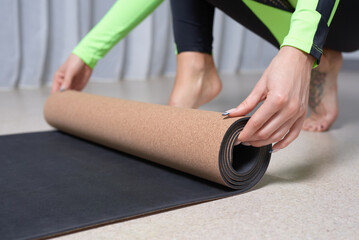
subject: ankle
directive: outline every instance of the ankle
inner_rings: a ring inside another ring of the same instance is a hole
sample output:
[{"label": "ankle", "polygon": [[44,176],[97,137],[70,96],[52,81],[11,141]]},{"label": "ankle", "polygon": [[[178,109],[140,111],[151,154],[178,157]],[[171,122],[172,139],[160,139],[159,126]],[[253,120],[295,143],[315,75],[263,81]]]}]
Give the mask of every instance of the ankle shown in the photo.
[{"label": "ankle", "polygon": [[179,54],[178,54],[177,58],[178,66],[178,71],[196,76],[203,74],[209,71],[214,68],[214,64],[212,56],[208,54],[196,52],[183,52]]},{"label": "ankle", "polygon": [[177,55],[177,69],[174,86],[169,101],[169,105],[175,106],[196,108],[210,101],[218,95],[222,88],[222,84],[216,70],[212,56],[208,54],[193,52],[183,52]]},{"label": "ankle", "polygon": [[318,66],[319,70],[323,71],[328,72],[332,71],[339,72],[340,69],[342,65],[343,59],[342,53],[341,52],[329,49],[324,49],[320,65]]}]

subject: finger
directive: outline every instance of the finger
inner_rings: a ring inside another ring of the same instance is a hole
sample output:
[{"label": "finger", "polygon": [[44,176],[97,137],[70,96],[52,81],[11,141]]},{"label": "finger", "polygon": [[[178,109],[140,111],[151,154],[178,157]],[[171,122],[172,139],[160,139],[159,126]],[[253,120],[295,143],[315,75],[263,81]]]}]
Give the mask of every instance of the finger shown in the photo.
[{"label": "finger", "polygon": [[70,89],[74,76],[74,73],[71,71],[67,71],[69,72],[66,72],[63,83],[62,84],[60,90],[66,90]]},{"label": "finger", "polygon": [[252,146],[257,147],[265,146],[271,144],[278,142],[284,138],[291,128],[296,121],[295,119],[290,120],[292,121],[287,122],[273,133],[273,134],[266,138],[263,138],[263,140],[252,141],[250,142],[244,142]]},{"label": "finger", "polygon": [[54,93],[60,90],[60,88],[64,80],[63,75],[62,73],[58,72],[57,71],[54,75],[52,86],[51,93]]},{"label": "finger", "polygon": [[285,101],[281,99],[277,100],[278,99],[272,97],[268,97],[264,102],[261,107],[257,110],[249,120],[243,130],[238,137],[239,141],[243,142],[247,142],[252,140],[251,137],[265,124],[266,124],[269,119],[282,108],[285,103]]},{"label": "finger", "polygon": [[280,141],[276,143],[273,147],[273,151],[277,151],[286,147],[298,137],[300,133],[305,117],[303,117],[298,119],[289,131],[287,135]]},{"label": "finger", "polygon": [[72,83],[73,81],[72,87],[73,89],[81,91],[86,85],[91,75],[91,71],[85,70],[81,72],[80,72],[79,76],[77,76],[73,79]]},{"label": "finger", "polygon": [[274,116],[270,119],[268,121],[264,126],[251,136],[251,141],[263,141],[270,140],[271,136],[280,129],[284,126],[288,126],[288,129],[295,123],[298,118],[302,117],[303,113],[302,110],[297,107],[294,103],[291,103],[288,105],[280,111],[273,115]]},{"label": "finger", "polygon": [[259,85],[258,83],[250,94],[241,104],[237,106],[237,108],[231,110],[228,116],[230,117],[234,117],[243,116],[251,112],[258,104],[264,100],[265,96],[265,85],[260,83]]}]

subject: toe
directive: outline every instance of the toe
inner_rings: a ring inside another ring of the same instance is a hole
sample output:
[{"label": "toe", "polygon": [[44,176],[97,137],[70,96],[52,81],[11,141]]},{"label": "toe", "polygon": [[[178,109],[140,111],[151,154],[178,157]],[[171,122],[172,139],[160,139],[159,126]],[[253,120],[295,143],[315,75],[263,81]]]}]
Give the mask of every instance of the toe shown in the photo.
[{"label": "toe", "polygon": [[309,131],[311,127],[311,121],[308,117],[307,120],[306,118],[303,124],[302,129],[306,131]]},{"label": "toe", "polygon": [[324,120],[323,122],[322,120],[320,127],[320,131],[323,132],[328,130],[331,124],[329,121]]},{"label": "toe", "polygon": [[319,128],[318,123],[316,123],[313,127],[313,131],[316,132],[318,132]]},{"label": "toe", "polygon": [[315,125],[316,125],[314,120],[309,117],[309,118],[306,119],[303,126],[303,130],[312,132],[315,131]]}]

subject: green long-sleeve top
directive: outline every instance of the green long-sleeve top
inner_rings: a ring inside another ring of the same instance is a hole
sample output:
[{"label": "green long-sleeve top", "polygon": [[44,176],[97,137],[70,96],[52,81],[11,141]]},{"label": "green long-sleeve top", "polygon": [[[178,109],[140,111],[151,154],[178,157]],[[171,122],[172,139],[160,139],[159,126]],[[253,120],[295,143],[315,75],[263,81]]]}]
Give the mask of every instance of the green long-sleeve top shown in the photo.
[{"label": "green long-sleeve top", "polygon": [[135,27],[151,13],[164,0],[118,0],[95,27],[83,38],[73,51],[73,53],[82,59],[89,67],[94,68],[98,61],[106,55],[108,51],[122,39]]},{"label": "green long-sleeve top", "polygon": [[[100,59],[104,57],[109,50],[119,41],[123,38],[136,26],[152,12],[164,0],[118,0],[101,20],[81,41],[72,52],[82,59],[89,67],[93,68]],[[291,17],[289,31],[283,39],[277,39],[282,46],[292,46],[314,56],[318,60],[321,58],[324,43],[329,30],[329,26],[339,2],[339,0],[287,0],[291,5],[295,6],[295,10]],[[256,2],[252,0],[248,0],[245,2]]]},{"label": "green long-sleeve top", "polygon": [[292,5],[296,7],[291,19],[290,29],[288,35],[284,39],[282,46],[286,45],[295,47],[315,57],[319,62],[323,51],[323,47],[329,30],[329,26],[332,20],[340,0],[288,0]]}]

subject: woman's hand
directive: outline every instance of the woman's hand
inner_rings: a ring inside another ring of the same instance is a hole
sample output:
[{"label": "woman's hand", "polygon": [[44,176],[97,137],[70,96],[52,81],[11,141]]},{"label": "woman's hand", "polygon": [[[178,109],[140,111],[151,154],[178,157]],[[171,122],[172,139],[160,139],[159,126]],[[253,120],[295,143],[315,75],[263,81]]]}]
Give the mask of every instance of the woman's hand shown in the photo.
[{"label": "woman's hand", "polygon": [[61,90],[73,89],[76,90],[82,90],[87,83],[92,73],[92,69],[83,62],[77,55],[71,54],[68,58],[59,68],[54,75],[51,92],[54,93]]},{"label": "woman's hand", "polygon": [[269,144],[276,143],[273,147],[273,151],[277,151],[289,145],[299,134],[306,116],[309,92],[311,70],[315,59],[311,56],[293,47],[284,46],[274,58],[250,94],[237,108],[226,111],[229,117],[243,116],[251,112],[260,102],[264,101],[257,111],[252,116],[239,136],[237,142],[246,145],[250,145],[258,147]]}]

